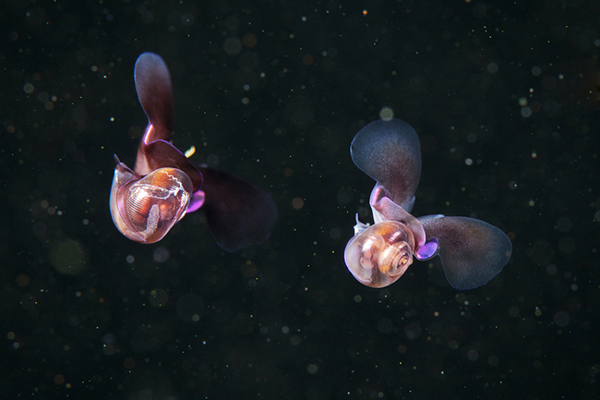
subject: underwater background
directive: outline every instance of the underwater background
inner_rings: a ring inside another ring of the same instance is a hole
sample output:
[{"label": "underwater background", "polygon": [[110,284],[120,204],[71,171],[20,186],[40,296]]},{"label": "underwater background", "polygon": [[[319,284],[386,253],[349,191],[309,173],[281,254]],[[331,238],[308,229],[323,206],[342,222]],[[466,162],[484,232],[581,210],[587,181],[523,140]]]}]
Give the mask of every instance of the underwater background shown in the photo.
[{"label": "underwater background", "polygon": [[[600,227],[599,147],[600,113],[600,2],[596,1],[279,1],[6,1],[0,7],[2,42],[0,49],[0,176],[4,210],[0,227],[0,398],[173,399],[275,398],[280,399],[503,399],[599,399]],[[398,282],[382,290],[360,285],[344,266],[343,249],[353,234],[355,213],[372,222],[367,200],[375,182],[353,165],[348,148],[355,134],[368,123],[390,113],[414,126],[421,139],[423,170],[413,214],[463,215],[487,221],[505,231],[513,242],[513,256],[499,276],[475,290],[457,291],[446,282],[439,259],[414,263]],[[132,72],[137,56],[147,50],[161,55],[170,69],[175,101],[175,144],[179,149],[197,148],[191,160],[241,176],[271,193],[280,216],[269,241],[229,254],[216,245],[200,211],[187,216],[159,243],[144,246],[126,239],[113,227],[108,204],[115,154],[131,165],[147,120],[136,95]]]}]

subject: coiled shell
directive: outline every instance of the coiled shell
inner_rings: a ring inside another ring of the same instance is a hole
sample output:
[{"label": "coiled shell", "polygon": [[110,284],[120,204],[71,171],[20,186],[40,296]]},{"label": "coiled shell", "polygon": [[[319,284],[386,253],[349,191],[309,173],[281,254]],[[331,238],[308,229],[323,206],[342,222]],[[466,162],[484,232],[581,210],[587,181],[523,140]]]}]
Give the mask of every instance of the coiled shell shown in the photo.
[{"label": "coiled shell", "polygon": [[348,243],[345,249],[344,256],[347,268],[357,280],[367,286],[377,288],[385,287],[395,282],[401,276],[412,263],[415,245],[415,239],[411,230],[404,224],[394,221],[384,221],[367,228],[353,237]]},{"label": "coiled shell", "polygon": [[118,165],[116,170],[111,191],[111,213],[115,224],[121,233],[131,240],[143,243],[153,243],[162,239],[174,225],[178,221],[184,216],[189,204],[193,187],[190,178],[182,171],[176,168],[160,168],[140,179],[135,179],[131,170],[125,169]]}]

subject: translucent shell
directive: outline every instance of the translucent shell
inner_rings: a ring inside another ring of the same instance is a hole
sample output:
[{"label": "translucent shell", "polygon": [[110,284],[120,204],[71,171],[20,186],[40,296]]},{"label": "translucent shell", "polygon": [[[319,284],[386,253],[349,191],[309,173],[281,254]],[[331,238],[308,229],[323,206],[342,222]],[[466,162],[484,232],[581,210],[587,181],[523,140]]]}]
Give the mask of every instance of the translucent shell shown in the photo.
[{"label": "translucent shell", "polygon": [[400,278],[412,263],[415,245],[415,239],[413,234],[407,226],[399,222],[393,221],[385,221],[366,228],[353,237],[348,243],[345,249],[344,256],[347,267],[357,280],[367,286],[377,288],[385,287],[393,283]]},{"label": "translucent shell", "polygon": [[185,214],[189,204],[193,187],[191,180],[183,171],[175,168],[160,168],[140,179],[134,179],[130,169],[120,169],[116,168],[111,191],[111,213],[115,224],[121,233],[130,239],[142,243],[154,243],[162,239],[168,232]]}]

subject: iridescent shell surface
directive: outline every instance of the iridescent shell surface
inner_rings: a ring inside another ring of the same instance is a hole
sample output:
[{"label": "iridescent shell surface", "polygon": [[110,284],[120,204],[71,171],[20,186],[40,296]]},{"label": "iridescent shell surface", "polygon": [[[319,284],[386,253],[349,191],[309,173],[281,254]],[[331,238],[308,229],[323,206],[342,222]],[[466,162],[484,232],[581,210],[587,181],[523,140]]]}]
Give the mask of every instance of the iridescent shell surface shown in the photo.
[{"label": "iridescent shell surface", "polygon": [[111,213],[115,224],[121,233],[130,239],[142,243],[153,243],[162,239],[173,226],[177,222],[184,216],[189,204],[193,187],[190,178],[181,170],[174,168],[160,168],[140,179],[132,179],[126,182],[127,172],[120,171],[116,168],[111,193]]},{"label": "iridescent shell surface", "polygon": [[415,245],[415,239],[413,234],[407,226],[399,222],[393,221],[385,221],[366,228],[353,237],[348,243],[345,249],[344,256],[346,264],[349,270],[357,280],[367,286],[377,288],[385,287],[393,283],[400,278],[412,263]]}]

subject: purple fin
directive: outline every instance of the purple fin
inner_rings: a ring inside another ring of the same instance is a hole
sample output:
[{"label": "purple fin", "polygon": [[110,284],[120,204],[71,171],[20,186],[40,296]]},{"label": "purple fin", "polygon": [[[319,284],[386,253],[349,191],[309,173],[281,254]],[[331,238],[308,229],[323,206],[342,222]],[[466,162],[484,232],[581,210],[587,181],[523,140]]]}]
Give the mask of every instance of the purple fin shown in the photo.
[{"label": "purple fin", "polygon": [[351,143],[351,156],[356,166],[388,190],[390,198],[408,212],[412,210],[413,198],[421,175],[421,159],[419,139],[414,129],[406,122],[397,119],[387,120],[377,120],[367,125],[358,132]]},{"label": "purple fin", "polygon": [[167,67],[163,59],[157,54],[147,52],[140,55],[135,64],[134,74],[136,89],[140,103],[150,122],[155,128],[151,135],[144,138],[145,144],[160,139],[169,140],[173,129],[173,96],[170,75]]},{"label": "purple fin", "polygon": [[512,251],[512,244],[508,236],[499,229],[483,221],[465,217],[451,217],[431,218],[425,217],[421,219],[428,239],[433,238],[437,240],[439,246],[438,251],[448,282],[455,288],[459,290],[473,289],[486,283],[498,274],[509,261]]},{"label": "purple fin", "polygon": [[257,245],[263,243],[269,236],[277,218],[277,211],[275,203],[267,193],[258,187],[240,178],[224,172],[208,168],[201,167],[200,170],[204,178],[202,189],[205,194],[205,200],[202,209],[205,214],[210,229],[220,247],[229,252],[251,245]]}]

